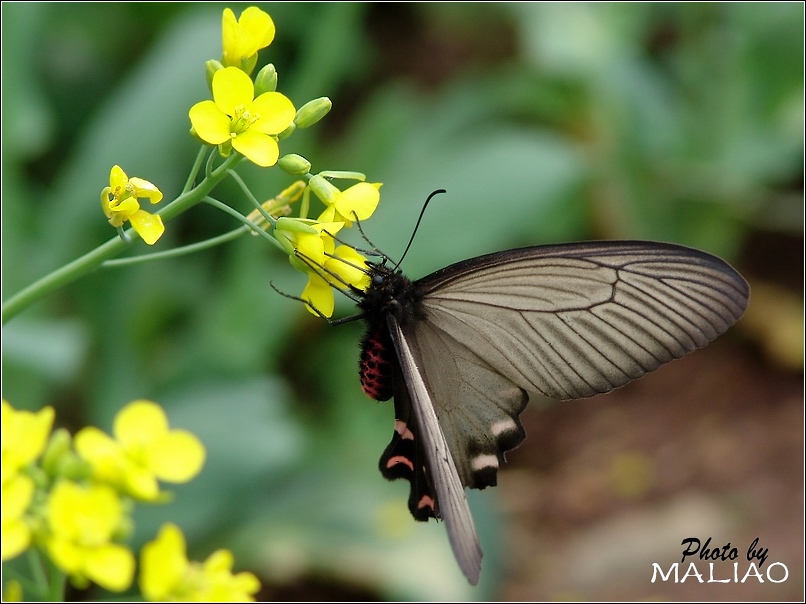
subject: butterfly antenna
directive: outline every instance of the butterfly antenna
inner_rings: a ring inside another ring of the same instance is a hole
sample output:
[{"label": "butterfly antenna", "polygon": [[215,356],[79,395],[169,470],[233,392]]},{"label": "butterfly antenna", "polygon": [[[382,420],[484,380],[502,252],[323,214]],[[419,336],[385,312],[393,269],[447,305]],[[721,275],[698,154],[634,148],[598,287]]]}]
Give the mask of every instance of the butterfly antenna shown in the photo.
[{"label": "butterfly antenna", "polygon": [[329,233],[328,234],[335,240],[341,244],[346,245],[361,253],[371,256],[379,257],[389,261],[389,257],[384,253],[365,235],[360,222],[354,213],[352,220],[355,222],[362,237],[367,244],[371,246],[371,249],[359,248],[344,241],[338,237]]},{"label": "butterfly antenna", "polygon": [[446,189],[439,189],[432,192],[424,203],[410,239],[400,259],[394,267],[393,270],[397,270],[408,252],[412,244],[426,209],[431,200],[438,194],[446,193]]}]

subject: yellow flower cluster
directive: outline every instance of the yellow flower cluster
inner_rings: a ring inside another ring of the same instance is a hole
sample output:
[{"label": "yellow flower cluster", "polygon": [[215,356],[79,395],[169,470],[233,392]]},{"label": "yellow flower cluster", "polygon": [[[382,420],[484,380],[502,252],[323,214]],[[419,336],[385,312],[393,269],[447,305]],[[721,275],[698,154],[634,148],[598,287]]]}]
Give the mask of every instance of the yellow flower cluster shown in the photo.
[{"label": "yellow flower cluster", "polygon": [[329,317],[333,314],[335,303],[333,289],[365,291],[370,284],[367,269],[367,259],[355,249],[347,245],[336,245],[335,235],[344,227],[351,227],[353,220],[365,220],[373,214],[380,200],[380,183],[360,182],[342,191],[335,187],[323,174],[310,177],[305,195],[311,191],[324,203],[325,208],[316,221],[286,219],[278,222],[274,235],[289,252],[292,266],[308,275],[308,282],[301,296],[309,311],[320,316]]},{"label": "yellow flower cluster", "polygon": [[[366,258],[354,248],[337,242],[335,234],[355,222],[367,220],[379,205],[381,184],[364,182],[365,175],[355,172],[323,172],[311,174],[311,162],[293,153],[280,158],[279,141],[289,136],[298,128],[306,128],[318,122],[330,111],[331,103],[326,97],[310,100],[297,111],[291,100],[276,90],[277,74],[272,64],[266,65],[252,78],[259,50],[270,45],[275,35],[275,26],[270,16],[256,7],[249,7],[237,18],[230,8],[224,10],[222,20],[222,53],[220,61],[207,61],[208,80],[213,98],[196,103],[188,110],[192,133],[206,144],[215,146],[223,158],[235,153],[264,168],[277,165],[287,173],[304,178],[264,204],[264,212],[247,216],[253,227],[270,229],[272,236],[289,255],[291,264],[309,277],[300,298],[310,312],[323,317],[332,317],[335,304],[334,289],[348,292],[365,291],[369,284]],[[156,204],[163,195],[152,183],[139,178],[128,178],[119,166],[113,166],[109,184],[101,193],[102,207],[110,223],[119,229],[127,220],[148,245],[156,242],[165,231],[161,218],[141,209],[138,199],[145,198]],[[123,449],[114,446],[91,430],[78,439],[80,450],[94,449],[91,454],[101,474],[124,476],[132,482],[124,487],[130,495],[144,499],[152,498],[156,492],[153,479],[137,473]],[[326,207],[316,220],[306,218],[311,191]],[[290,204],[302,195],[303,201],[299,218],[276,219],[278,215],[290,213]],[[333,177],[360,181],[342,191],[331,183]],[[140,468],[148,467],[148,460],[139,459]]]},{"label": "yellow flower cluster", "polygon": [[54,419],[54,410],[48,407],[36,413],[24,411],[15,411],[7,401],[2,400],[2,561],[17,556],[29,547],[32,535],[27,512],[34,496],[35,482],[28,469],[43,453]]},{"label": "yellow flower cluster", "polygon": [[[187,482],[200,472],[206,454],[201,442],[189,432],[169,429],[166,413],[153,402],[142,400],[131,402],[117,414],[114,421],[115,440],[93,427],[83,428],[72,440],[63,429],[51,433],[55,412],[49,407],[35,413],[16,410],[3,399],[2,409],[2,561],[16,557],[34,545],[77,586],[85,588],[91,581],[110,591],[122,592],[132,585],[135,568],[135,555],[123,542],[131,531],[130,509],[132,500],[158,501],[167,499],[159,490],[157,479],[175,483]],[[155,543],[164,543],[155,549],[163,555],[154,563],[155,546],[146,546],[141,555],[140,582],[145,598],[209,601],[214,599],[247,600],[260,589],[257,578],[247,572],[232,576],[232,555],[224,549],[217,552],[202,565],[188,562],[184,556],[184,538],[177,527],[171,526],[169,545],[165,545],[164,528]],[[162,564],[168,550],[176,563],[169,568]]]}]

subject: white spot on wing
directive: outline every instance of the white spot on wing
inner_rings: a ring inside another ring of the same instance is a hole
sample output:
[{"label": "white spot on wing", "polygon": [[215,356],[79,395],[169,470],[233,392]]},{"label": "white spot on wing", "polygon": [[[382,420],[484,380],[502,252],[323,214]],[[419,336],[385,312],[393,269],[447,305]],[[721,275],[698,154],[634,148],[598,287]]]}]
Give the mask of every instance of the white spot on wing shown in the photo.
[{"label": "white spot on wing", "polygon": [[490,467],[497,468],[499,467],[498,457],[494,455],[479,455],[472,460],[471,466],[474,471],[478,471],[483,470]]},{"label": "white spot on wing", "polygon": [[505,433],[517,431],[517,426],[514,420],[510,418],[505,418],[505,419],[494,422],[491,427],[491,430],[494,436],[499,436]]}]

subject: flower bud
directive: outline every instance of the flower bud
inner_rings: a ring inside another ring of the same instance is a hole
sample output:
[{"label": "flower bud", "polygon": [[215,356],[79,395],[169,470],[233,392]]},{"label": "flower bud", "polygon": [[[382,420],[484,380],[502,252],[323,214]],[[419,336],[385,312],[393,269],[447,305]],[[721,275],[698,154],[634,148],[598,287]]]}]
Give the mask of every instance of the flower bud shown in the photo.
[{"label": "flower bud", "polygon": [[221,69],[225,68],[220,61],[215,60],[211,59],[205,63],[205,70],[207,85],[212,93],[212,82],[214,74]]},{"label": "flower bud", "polygon": [[329,182],[327,179],[320,175],[316,175],[310,179],[308,186],[311,191],[323,202],[327,204],[332,204],[336,196],[340,193],[339,189]]},{"label": "flower bud", "polygon": [[320,233],[314,227],[310,225],[310,221],[306,222],[296,218],[280,217],[277,222],[276,228],[281,231],[293,232],[313,235],[317,235]]},{"label": "flower bud", "polygon": [[328,114],[332,107],[332,101],[327,97],[321,97],[310,101],[301,107],[297,112],[294,121],[295,125],[301,129],[307,128],[318,122]]},{"label": "flower bud", "polygon": [[276,91],[278,80],[277,72],[273,64],[267,64],[259,71],[255,78],[255,97],[267,92],[272,92]]},{"label": "flower bud", "polygon": [[288,154],[279,159],[278,165],[282,170],[291,175],[300,175],[307,174],[311,168],[311,163],[305,158],[296,154]]},{"label": "flower bud", "polygon": [[287,138],[293,134],[296,129],[296,125],[292,122],[286,129],[277,135],[278,140],[283,140]]},{"label": "flower bud", "polygon": [[61,428],[54,431],[51,435],[44,451],[41,463],[43,469],[51,476],[57,476],[59,473],[60,462],[70,451],[72,439],[70,433],[66,430]]},{"label": "flower bud", "polygon": [[289,255],[289,261],[293,268],[301,272],[306,273],[310,273],[311,269],[308,265],[297,257],[294,252]]}]

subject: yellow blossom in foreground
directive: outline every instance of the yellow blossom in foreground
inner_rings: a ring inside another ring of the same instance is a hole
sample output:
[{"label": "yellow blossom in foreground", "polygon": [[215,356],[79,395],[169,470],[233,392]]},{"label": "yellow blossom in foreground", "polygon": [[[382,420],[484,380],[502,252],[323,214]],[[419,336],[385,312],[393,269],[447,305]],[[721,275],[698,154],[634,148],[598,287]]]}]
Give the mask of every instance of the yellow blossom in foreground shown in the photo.
[{"label": "yellow blossom in foreground", "polygon": [[204,447],[197,437],[185,430],[170,430],[167,417],[163,409],[155,403],[140,399],[127,405],[115,417],[113,429],[116,440],[94,427],[83,428],[75,437],[75,447],[78,454],[89,462],[96,480],[112,485],[141,500],[154,501],[160,496],[158,480],[174,483],[183,483],[189,481],[201,471],[205,457]]},{"label": "yellow blossom in foreground", "polygon": [[47,407],[37,412],[17,411],[6,401],[2,399],[2,480],[3,486],[23,468],[38,458],[44,450],[54,419],[54,411],[52,407]]},{"label": "yellow blossom in foreground", "polygon": [[254,99],[254,84],[247,74],[233,66],[215,71],[212,82],[213,100],[203,101],[194,105],[188,113],[195,133],[207,143],[218,146],[221,154],[226,157],[233,148],[255,164],[264,167],[273,166],[279,158],[279,146],[274,136],[282,132],[293,123],[296,111],[290,100],[279,92],[266,92]]},{"label": "yellow blossom in foreground", "polygon": [[253,595],[260,589],[259,581],[252,573],[244,572],[232,575],[233,555],[227,550],[217,550],[203,563],[187,561],[185,540],[181,530],[173,524],[164,524],[156,539],[144,545],[141,551],[140,575],[139,584],[143,596],[149,601],[198,601],[202,602],[225,601],[254,601]]},{"label": "yellow blossom in foreground", "polygon": [[46,511],[48,534],[45,541],[47,552],[57,567],[69,575],[76,586],[83,586],[92,581],[110,591],[122,591],[128,588],[132,581],[134,569],[134,556],[126,547],[112,542],[124,519],[123,508],[116,492],[110,487],[103,485],[82,486],[68,481],[63,481],[56,484],[49,496]]},{"label": "yellow blossom in foreground", "polygon": [[240,18],[236,20],[234,13],[229,7],[224,9],[222,21],[222,43],[223,49],[221,62],[226,67],[231,66],[244,70],[248,75],[255,67],[257,51],[270,45],[275,35],[275,26],[270,16],[257,7],[249,7],[241,13]]},{"label": "yellow blossom in foreground", "polygon": [[24,515],[33,497],[35,487],[34,482],[29,476],[17,475],[2,483],[2,507],[0,511],[2,515],[2,561],[8,560],[15,557],[26,550],[31,542],[31,532],[30,528],[25,520]]},{"label": "yellow blossom in foreground", "polygon": [[119,166],[115,164],[110,171],[109,186],[103,189],[100,196],[102,208],[110,224],[115,227],[121,227],[126,221],[130,222],[135,231],[148,245],[152,245],[162,236],[164,229],[161,217],[142,210],[138,198],[144,198],[155,204],[162,200],[163,195],[155,185],[143,179],[135,177],[129,178]]}]

